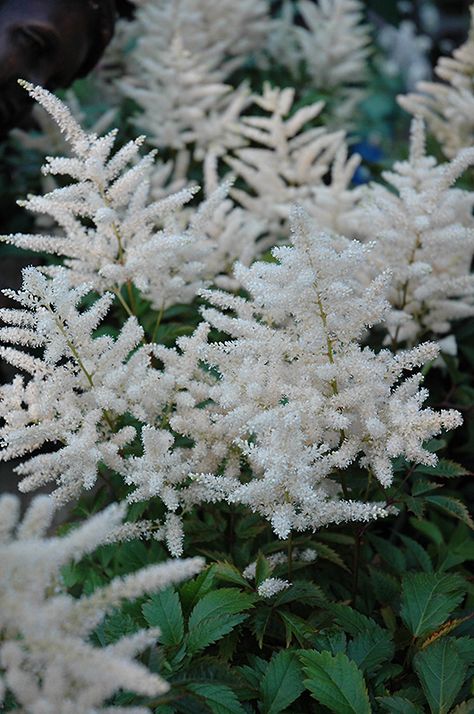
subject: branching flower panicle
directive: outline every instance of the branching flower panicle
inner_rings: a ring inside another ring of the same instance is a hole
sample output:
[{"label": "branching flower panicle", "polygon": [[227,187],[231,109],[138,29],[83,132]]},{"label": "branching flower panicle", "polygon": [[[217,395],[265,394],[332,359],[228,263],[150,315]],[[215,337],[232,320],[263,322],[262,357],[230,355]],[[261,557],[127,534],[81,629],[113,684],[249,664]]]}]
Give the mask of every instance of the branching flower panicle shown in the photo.
[{"label": "branching flower panicle", "polygon": [[412,125],[409,159],[395,164],[393,170],[382,175],[389,187],[374,183],[370,187],[366,201],[361,205],[359,213],[359,229],[370,239],[377,238],[370,259],[374,275],[385,269],[391,270],[393,280],[388,297],[392,307],[387,317],[387,330],[395,345],[406,340],[411,344],[431,333],[444,334],[451,329],[450,321],[474,314],[474,282],[470,267],[474,251],[474,223],[472,212],[474,202],[472,193],[451,187],[463,172],[474,163],[474,149],[464,149],[449,164],[437,164],[434,158],[426,155],[424,126],[422,119],[415,119]]},{"label": "branching flower panicle", "polygon": [[[122,286],[134,283],[158,311],[174,303],[190,301],[203,284],[208,272],[206,259],[215,247],[195,231],[193,222],[183,226],[180,212],[184,204],[192,198],[197,189],[186,189],[153,202],[148,201],[154,169],[154,153],[139,157],[143,136],[131,141],[112,156],[116,130],[101,138],[84,132],[66,106],[46,90],[22,82],[29,92],[55,120],[71,146],[71,158],[49,157],[43,169],[44,173],[68,177],[74,182],[67,186],[55,189],[43,196],[30,196],[22,205],[38,214],[50,216],[59,225],[59,231],[50,235],[9,235],[6,240],[20,247],[62,256],[75,284],[87,282],[98,292],[112,291],[125,303],[120,294]],[[54,275],[57,269],[51,266],[42,270]],[[207,210],[205,201],[201,207],[201,215]],[[125,304],[130,313],[132,306]]]},{"label": "branching flower panicle", "polygon": [[[99,462],[120,473],[124,470],[123,447],[134,440],[137,431],[131,426],[118,427],[117,419],[128,412],[140,420],[153,419],[160,407],[153,394],[154,371],[150,367],[150,347],[139,346],[144,334],[134,317],[130,317],[115,340],[105,335],[96,338],[92,335],[109,309],[113,296],[106,293],[84,312],[77,306],[90,289],[90,284],[71,288],[68,271],[60,269],[53,279],[49,279],[34,268],[26,268],[23,274],[23,286],[19,292],[6,291],[9,297],[20,303],[21,309],[3,308],[0,315],[6,326],[0,329],[1,356],[30,377],[29,381],[18,375],[12,383],[1,387],[1,415],[4,423],[0,430],[2,446],[1,459],[8,460],[36,451],[46,443],[56,447],[55,451],[33,455],[19,465],[16,470],[23,478],[19,487],[27,492],[49,482],[57,482],[56,498],[61,502],[76,498],[83,488],[91,488],[96,482]],[[42,357],[4,343],[42,349]]]},{"label": "branching flower panicle", "polygon": [[[43,714],[50,712],[78,714],[116,711],[106,703],[119,690],[126,689],[146,697],[159,695],[168,690],[167,682],[133,659],[137,654],[154,645],[159,634],[157,630],[142,630],[121,638],[116,643],[102,647],[93,646],[89,638],[106,614],[126,600],[155,592],[196,574],[202,568],[203,560],[198,558],[153,565],[122,578],[118,577],[90,594],[75,598],[68,593],[61,579],[62,567],[92,552],[100,545],[107,542],[120,525],[124,514],[123,506],[113,505],[62,537],[44,537],[54,513],[54,504],[48,496],[40,496],[33,500],[21,523],[18,522],[19,498],[5,495],[0,498],[0,627],[0,689],[3,695],[10,690],[26,714]],[[119,708],[117,711],[146,714],[150,710],[146,707]]]},{"label": "branching flower panicle", "polygon": [[[244,504],[269,520],[278,536],[285,539],[292,530],[316,529],[329,523],[376,518],[388,514],[383,504],[354,501],[343,485],[343,471],[355,461],[370,469],[383,486],[389,486],[393,478],[391,458],[401,455],[420,463],[433,464],[436,457],[424,449],[423,443],[443,428],[452,429],[460,423],[460,415],[454,411],[435,412],[421,406],[427,395],[420,387],[421,374],[404,379],[404,371],[412,371],[437,355],[437,346],[429,343],[395,356],[387,350],[377,354],[359,344],[366,328],[381,320],[388,307],[385,300],[388,278],[385,274],[363,289],[356,274],[367,260],[368,250],[362,244],[340,237],[336,239],[316,233],[300,210],[294,214],[292,246],[273,249],[274,263],[255,263],[249,268],[237,264],[235,276],[251,297],[247,300],[214,290],[203,293],[213,307],[202,311],[208,324],[231,337],[230,341],[207,343],[206,326],[189,344],[182,344],[183,357],[176,356],[176,366],[168,359],[170,373],[180,374],[180,358],[184,369],[194,355],[195,361],[213,366],[204,379],[187,380],[187,390],[177,401],[170,423],[174,430],[191,438],[195,444],[190,453],[195,464],[209,462],[210,453],[220,467],[205,474],[196,471],[188,492],[189,499],[220,500]],[[240,480],[240,460],[246,458],[254,476]]]}]

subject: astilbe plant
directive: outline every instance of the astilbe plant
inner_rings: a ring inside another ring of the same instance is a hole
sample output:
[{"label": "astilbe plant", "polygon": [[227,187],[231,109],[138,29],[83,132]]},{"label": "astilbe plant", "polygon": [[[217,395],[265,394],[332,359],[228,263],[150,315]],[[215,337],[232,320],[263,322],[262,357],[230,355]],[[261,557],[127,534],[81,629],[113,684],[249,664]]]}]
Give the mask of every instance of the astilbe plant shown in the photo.
[{"label": "astilbe plant", "polygon": [[411,345],[428,336],[449,333],[451,322],[474,314],[474,283],[470,268],[474,250],[473,194],[452,186],[474,160],[474,149],[464,149],[449,163],[437,164],[435,158],[426,154],[424,123],[418,118],[412,122],[409,159],[395,164],[393,170],[382,173],[387,185],[373,183],[370,187],[366,199],[360,206],[358,228],[370,240],[376,238],[370,261],[374,275],[384,268],[392,272],[392,280],[388,298],[392,307],[386,318],[387,331],[395,349],[400,342],[408,341]]},{"label": "astilbe plant", "polygon": [[124,511],[123,506],[113,505],[89,519],[63,537],[45,537],[54,513],[54,504],[48,496],[38,496],[30,505],[23,519],[19,522],[19,498],[4,494],[0,499],[0,679],[0,705],[8,692],[13,694],[19,707],[14,710],[28,714],[83,714],[114,713],[145,714],[150,711],[146,706],[116,707],[110,705],[110,697],[124,688],[146,697],[156,697],[169,689],[166,682],[133,658],[155,643],[159,633],[156,629],[140,630],[104,647],[96,647],[89,638],[107,614],[125,601],[158,591],[196,574],[204,564],[200,558],[170,561],[159,565],[152,565],[124,577],[117,577],[107,584],[77,598],[70,595],[62,581],[61,571],[64,566],[91,553],[100,545],[113,541],[120,529]]},{"label": "astilbe plant", "polygon": [[[228,153],[224,158],[234,173],[244,181],[245,188],[234,188],[231,194],[246,210],[267,222],[271,235],[286,234],[290,207],[296,202],[306,207],[320,223],[322,228],[332,230],[346,224],[357,200],[357,194],[347,190],[347,185],[356,167],[358,159],[354,157],[346,163],[347,156],[344,144],[344,131],[331,132],[322,126],[306,126],[321,115],[325,102],[319,101],[294,111],[295,92],[292,87],[281,89],[265,84],[262,96],[253,96],[257,110],[255,114],[242,116],[233,128],[249,145]],[[334,159],[337,165],[334,177],[334,184],[329,187],[324,186],[324,181]],[[344,192],[344,200],[339,200]],[[263,108],[265,115],[260,114]]]},{"label": "astilbe plant", "polygon": [[[215,247],[196,230],[193,222],[184,229],[175,213],[193,196],[194,190],[184,190],[159,201],[148,201],[154,156],[150,154],[140,158],[138,151],[144,139],[132,140],[111,157],[116,135],[114,131],[101,138],[84,132],[65,105],[44,89],[24,83],[25,88],[51,115],[59,125],[71,147],[72,156],[49,158],[43,169],[44,173],[73,178],[71,185],[55,189],[44,196],[30,196],[23,205],[34,212],[51,216],[61,229],[52,235],[11,235],[6,239],[20,247],[64,256],[64,265],[71,269],[72,278],[77,285],[87,281],[96,292],[113,291],[130,312],[120,292],[124,285],[130,289],[132,281],[158,310],[171,304],[191,300],[204,281],[207,272],[205,260]],[[199,222],[206,208],[204,203],[196,217]],[[46,269],[51,275],[57,271],[54,265]],[[210,216],[215,206],[215,201],[208,205]]]},{"label": "astilbe plant", "polygon": [[[202,324],[193,337],[179,342],[183,354],[160,352],[168,378],[175,377],[175,410],[170,419],[171,429],[192,439],[193,447],[174,450],[189,455],[188,468],[194,463],[193,482],[179,494],[185,503],[226,499],[230,503],[241,503],[270,521],[278,537],[285,538],[293,531],[315,529],[330,523],[377,518],[388,513],[384,503],[354,501],[345,484],[344,470],[356,460],[387,488],[393,481],[392,458],[402,456],[417,463],[434,465],[437,458],[423,447],[424,442],[445,428],[450,430],[461,423],[460,413],[451,410],[438,412],[421,406],[428,393],[420,387],[422,374],[404,375],[437,356],[437,347],[429,342],[397,355],[385,350],[377,354],[360,344],[365,328],[381,320],[388,307],[384,298],[388,277],[383,274],[364,289],[355,275],[369,255],[362,244],[319,233],[309,226],[306,218],[298,210],[293,217],[292,246],[273,250],[274,263],[255,262],[249,269],[237,264],[235,275],[250,297],[246,299],[218,291],[205,291],[204,296],[214,306],[203,310],[206,323],[232,339],[207,343],[208,326]],[[197,369],[193,378],[189,378],[193,355]],[[201,473],[212,460],[218,468]],[[242,459],[249,464],[251,475],[242,469]],[[205,363],[209,371],[198,370]],[[171,439],[161,447],[171,447]],[[164,461],[155,454],[156,463]]]},{"label": "astilbe plant", "polygon": [[[116,130],[101,138],[83,130],[65,104],[44,89],[22,82],[23,86],[43,107],[58,125],[70,147],[71,157],[48,157],[43,168],[43,174],[64,177],[73,182],[64,187],[54,188],[43,196],[30,196],[21,205],[41,216],[45,216],[58,227],[49,234],[18,234],[6,236],[5,240],[19,247],[63,256],[63,266],[69,269],[71,283],[78,285],[86,282],[98,293],[112,291],[130,315],[133,310],[133,284],[158,312],[174,304],[190,302],[208,281],[225,272],[230,273],[234,260],[250,261],[265,248],[258,242],[265,228],[259,218],[234,206],[227,196],[229,183],[213,184],[213,189],[197,210],[185,207],[199,188],[193,186],[173,192],[173,188],[184,184],[179,167],[172,164],[156,164],[153,152],[141,157],[139,152],[143,137],[129,142],[113,155],[112,151],[116,138]],[[55,275],[61,268],[52,265],[41,268],[46,274]],[[229,231],[232,227],[236,233],[232,241]],[[165,185],[171,174],[171,186]]]},{"label": "astilbe plant", "polygon": [[349,120],[354,109],[364,96],[364,85],[367,78],[367,60],[370,53],[369,26],[363,23],[363,4],[358,0],[321,0],[316,4],[308,0],[300,0],[298,6],[304,21],[304,26],[297,29],[298,42],[311,84],[319,89],[334,92],[336,97],[335,116],[343,121]]},{"label": "astilbe plant", "polygon": [[474,7],[471,7],[471,24],[468,37],[465,43],[455,50],[452,57],[441,57],[434,71],[441,81],[434,82],[420,81],[416,86],[416,92],[397,97],[400,105],[411,114],[423,117],[426,121],[430,130],[440,144],[443,151],[448,158],[453,158],[461,149],[472,145],[474,138],[474,97],[472,79],[474,72]]},{"label": "astilbe plant", "polygon": [[267,7],[264,1],[243,0],[237,4],[224,0],[217,5],[209,0],[183,0],[178,3],[168,0],[164,2],[149,2],[138,8],[135,21],[137,42],[129,57],[126,75],[119,83],[123,92],[137,103],[141,110],[133,122],[144,131],[153,145],[175,149],[192,148],[196,158],[202,160],[208,150],[219,155],[233,138],[228,129],[247,102],[248,90],[243,84],[236,92],[227,81],[228,76],[245,61],[248,54],[258,48],[268,28]]}]

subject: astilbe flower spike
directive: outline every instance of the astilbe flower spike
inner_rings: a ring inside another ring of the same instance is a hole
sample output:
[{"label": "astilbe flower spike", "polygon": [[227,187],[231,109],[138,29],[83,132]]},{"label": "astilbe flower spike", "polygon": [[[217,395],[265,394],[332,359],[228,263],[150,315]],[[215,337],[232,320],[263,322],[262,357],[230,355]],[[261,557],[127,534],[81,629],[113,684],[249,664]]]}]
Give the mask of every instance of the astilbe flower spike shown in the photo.
[{"label": "astilbe flower spike", "polygon": [[158,630],[141,630],[105,647],[94,647],[89,638],[106,614],[126,600],[155,592],[196,574],[203,567],[202,559],[175,560],[145,568],[125,577],[118,577],[90,594],[75,598],[68,593],[61,579],[61,568],[67,564],[79,560],[110,539],[121,523],[124,513],[124,506],[113,505],[89,519],[63,537],[44,537],[54,513],[54,504],[48,496],[36,497],[19,524],[19,498],[9,495],[0,497],[0,665],[0,705],[8,691],[13,694],[20,708],[14,710],[28,714],[147,714],[148,707],[112,707],[106,702],[123,688],[147,697],[160,695],[168,689],[167,682],[133,659],[137,654],[155,643],[159,634]]},{"label": "astilbe flower spike", "polygon": [[398,101],[405,110],[416,116],[420,116],[425,119],[430,130],[440,144],[443,151],[448,158],[453,158],[463,148],[472,146],[474,139],[474,95],[472,81],[474,70],[474,6],[470,6],[471,24],[466,42],[453,52],[453,56],[440,58],[434,71],[441,81],[420,81],[416,86],[416,92],[399,96]]},{"label": "astilbe flower spike", "polygon": [[[20,247],[62,256],[75,285],[87,282],[99,293],[111,290],[124,304],[120,289],[133,283],[158,311],[172,304],[191,301],[210,275],[212,255],[216,245],[200,232],[200,227],[210,220],[216,205],[216,198],[212,196],[201,204],[199,214],[184,226],[182,208],[196,192],[196,188],[184,189],[156,201],[148,200],[155,167],[153,152],[141,157],[139,151],[144,139],[140,137],[128,143],[113,155],[112,151],[116,137],[115,130],[102,137],[85,133],[64,103],[46,90],[22,81],[23,86],[56,121],[71,149],[71,157],[48,157],[43,168],[43,173],[68,177],[74,181],[69,185],[54,189],[43,196],[31,196],[21,204],[33,212],[53,218],[60,228],[50,235],[9,235],[4,239]],[[56,265],[42,268],[45,273],[55,275]]]},{"label": "astilbe flower spike", "polygon": [[123,92],[134,99],[142,111],[134,119],[134,123],[147,133],[150,142],[156,146],[176,149],[193,148],[194,157],[201,161],[209,150],[218,156],[235,141],[228,129],[247,102],[249,92],[244,83],[235,91],[226,81],[230,74],[245,61],[248,54],[259,48],[269,28],[267,4],[262,0],[220,0],[219,4],[211,0],[152,0],[138,7],[134,23],[137,40],[130,54],[126,74],[119,84]]},{"label": "astilbe flower spike", "polygon": [[389,187],[373,183],[359,209],[359,232],[366,235],[368,240],[376,239],[369,261],[374,275],[385,269],[391,270],[392,279],[388,298],[392,308],[387,315],[386,324],[390,338],[395,346],[404,341],[413,344],[431,334],[444,334],[449,332],[453,320],[474,315],[474,277],[469,273],[474,250],[473,193],[451,187],[466,169],[474,164],[474,148],[464,149],[450,163],[438,164],[434,158],[426,154],[424,123],[419,117],[412,122],[409,159],[395,164],[392,171],[382,174]]},{"label": "astilbe flower spike", "polygon": [[[117,427],[117,418],[128,412],[140,420],[153,420],[160,411],[159,401],[156,397],[155,371],[150,368],[150,347],[141,345],[143,331],[134,317],[130,317],[115,340],[106,335],[94,338],[92,332],[98,327],[113,301],[113,295],[106,293],[83,312],[79,307],[81,300],[90,290],[90,285],[70,286],[70,273],[63,267],[51,280],[34,268],[26,268],[23,272],[23,286],[19,292],[5,291],[8,296],[21,304],[21,309],[5,308],[0,311],[0,317],[7,326],[0,328],[1,356],[18,369],[30,375],[30,380],[17,375],[11,384],[1,386],[0,414],[4,422],[0,430],[1,446],[0,459],[7,460],[33,452],[46,444],[56,447],[53,451],[34,455],[22,462],[15,470],[24,477],[20,484],[20,490],[29,491],[51,481],[57,481],[55,496],[59,503],[70,500],[95,484],[100,461],[118,473],[124,472],[123,447],[134,440],[137,431],[131,426]],[[42,350],[42,356],[18,349],[17,345]]]},{"label": "astilbe flower spike", "polygon": [[[272,235],[286,234],[290,209],[295,202],[305,207],[319,223],[322,229],[333,230],[346,229],[351,221],[359,197],[357,191],[348,191],[348,185],[360,159],[355,155],[348,160],[343,131],[328,131],[322,126],[306,126],[318,118],[324,107],[324,102],[318,101],[292,112],[295,92],[293,88],[278,89],[265,84],[262,95],[252,97],[258,108],[257,113],[243,116],[234,124],[233,131],[244,139],[249,145],[228,153],[224,158],[235,174],[245,182],[247,188],[234,188],[230,194],[250,213],[265,221]],[[325,187],[324,180],[332,166],[333,172],[331,186]]]},{"label": "astilbe flower spike", "polygon": [[[381,275],[363,289],[356,275],[368,258],[368,249],[358,242],[317,233],[300,210],[293,215],[292,246],[273,249],[274,263],[256,262],[249,268],[237,264],[235,275],[250,297],[245,299],[217,291],[207,291],[203,294],[213,306],[202,311],[207,324],[230,336],[229,341],[208,343],[205,323],[192,339],[180,341],[181,355],[162,349],[169,382],[175,378],[175,409],[169,420],[173,430],[192,439],[194,446],[185,450],[196,469],[191,484],[179,494],[185,503],[221,500],[243,504],[269,520],[278,536],[285,539],[292,530],[316,529],[325,524],[382,517],[389,512],[382,503],[354,501],[349,490],[342,486],[343,472],[354,461],[369,469],[385,488],[393,481],[392,457],[402,456],[417,463],[434,464],[437,458],[422,447],[424,442],[445,428],[452,429],[462,421],[458,412],[421,408],[427,394],[420,386],[422,375],[404,376],[435,357],[438,349],[431,342],[393,356],[387,349],[377,354],[359,344],[366,328],[381,320],[388,307],[384,298],[389,276]],[[241,477],[242,458],[248,462],[253,475]],[[188,378],[194,355],[196,367],[193,379]],[[186,373],[186,389],[179,388]],[[199,369],[198,365],[206,364],[212,369]]]}]

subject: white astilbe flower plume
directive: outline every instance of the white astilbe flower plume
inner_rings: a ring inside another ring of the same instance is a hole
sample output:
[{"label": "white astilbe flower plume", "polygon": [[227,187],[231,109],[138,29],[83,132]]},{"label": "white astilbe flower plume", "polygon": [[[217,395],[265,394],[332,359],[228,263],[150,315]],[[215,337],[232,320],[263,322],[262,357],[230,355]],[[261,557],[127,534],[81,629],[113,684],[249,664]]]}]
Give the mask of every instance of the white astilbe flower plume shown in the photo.
[{"label": "white astilbe flower plume", "polygon": [[359,213],[359,230],[370,239],[377,238],[369,257],[374,275],[384,269],[390,270],[393,278],[388,298],[393,308],[387,316],[387,329],[394,344],[407,340],[413,344],[428,333],[442,334],[448,332],[452,320],[474,315],[474,277],[469,273],[474,250],[474,221],[472,215],[474,201],[472,193],[451,187],[466,168],[474,164],[474,148],[462,150],[449,164],[437,164],[435,158],[426,155],[424,126],[422,119],[415,119],[412,124],[409,159],[395,164],[393,170],[382,175],[389,187],[372,183]]},{"label": "white astilbe flower plume", "polygon": [[[115,130],[100,138],[83,130],[65,105],[46,90],[25,82],[21,83],[54,119],[70,144],[71,158],[48,158],[43,173],[69,177],[74,181],[70,185],[55,189],[43,196],[31,196],[22,204],[33,212],[51,217],[61,229],[52,235],[10,235],[6,239],[19,247],[64,256],[64,266],[69,267],[74,284],[88,282],[99,294],[109,290],[118,295],[122,285],[134,283],[157,310],[175,303],[191,301],[207,275],[206,258],[213,247],[197,233],[192,219],[184,228],[176,215],[197,189],[186,189],[154,202],[149,201],[150,184],[153,180],[154,155],[138,156],[143,137],[128,143],[112,156],[112,151],[116,136]],[[201,206],[200,225],[205,224],[206,206],[206,201]],[[58,270],[55,266],[48,266],[44,271],[52,275]]]},{"label": "white astilbe flower plume", "polygon": [[474,142],[474,97],[473,86],[474,64],[474,6],[471,6],[471,24],[468,37],[465,43],[455,50],[452,57],[441,57],[435,69],[435,73],[441,81],[436,82],[420,81],[416,86],[417,92],[398,97],[399,104],[407,111],[414,115],[423,117],[427,122],[429,129],[440,144],[443,151],[448,158],[453,158],[462,148],[472,146]]},{"label": "white astilbe flower plume", "polygon": [[[204,296],[216,307],[203,310],[204,317],[211,326],[231,336],[229,341],[207,343],[205,324],[191,340],[179,343],[183,354],[166,359],[168,380],[175,377],[175,409],[169,420],[174,430],[194,440],[188,454],[196,466],[191,485],[179,495],[191,502],[222,499],[245,505],[270,521],[277,535],[285,539],[292,530],[315,529],[326,524],[380,517],[389,513],[382,503],[353,502],[350,492],[341,489],[341,472],[355,461],[370,469],[383,486],[390,486],[393,476],[391,458],[401,455],[418,463],[433,464],[437,458],[423,448],[423,443],[444,428],[454,428],[462,421],[458,412],[422,409],[427,390],[420,389],[421,375],[403,376],[436,356],[438,347],[430,343],[396,355],[385,350],[377,354],[359,344],[366,328],[381,319],[387,307],[384,297],[388,277],[383,274],[363,289],[356,276],[368,259],[368,249],[358,242],[315,232],[301,211],[294,212],[292,246],[273,249],[274,263],[256,262],[249,268],[237,264],[234,273],[251,298],[245,299],[217,291],[205,291]],[[194,380],[188,377],[193,354],[196,364],[208,363],[213,370],[197,372]],[[248,461],[254,476],[240,479],[242,456]],[[181,375],[186,374],[186,391],[179,391]],[[214,459],[218,468],[204,468]]]},{"label": "white astilbe flower plume", "polygon": [[[225,157],[233,172],[247,183],[247,189],[232,189],[231,194],[247,211],[267,222],[271,234],[286,232],[290,208],[296,201],[311,211],[310,205],[315,205],[314,212],[318,213],[317,192],[330,168],[332,162],[344,142],[343,131],[329,132],[323,127],[305,128],[305,125],[318,117],[325,105],[322,101],[303,107],[291,114],[295,91],[291,88],[279,89],[265,83],[263,95],[252,97],[259,110],[257,115],[242,116],[234,128],[235,133],[254,145],[238,149]],[[331,225],[322,224],[323,228],[333,228],[345,206],[338,211],[334,202],[326,213],[323,207],[327,197],[321,195],[321,207],[318,218],[329,218]],[[269,116],[261,116],[262,108]]]},{"label": "white astilbe flower plume", "polygon": [[[77,308],[81,300],[90,290],[90,286],[70,287],[68,270],[61,270],[50,280],[33,267],[23,270],[23,286],[19,292],[5,291],[7,295],[20,303],[21,309],[3,308],[0,317],[7,326],[0,328],[0,339],[3,343],[35,348],[36,354],[9,346],[0,347],[0,355],[18,369],[32,376],[28,381],[17,374],[12,383],[1,387],[0,413],[4,423],[0,429],[1,446],[0,459],[7,460],[34,452],[45,444],[51,444],[56,450],[31,456],[15,469],[24,478],[20,483],[20,490],[29,491],[51,481],[57,481],[56,497],[60,503],[74,498],[85,488],[91,488],[96,481],[99,462],[120,473],[124,471],[123,447],[134,440],[137,431],[131,426],[117,427],[116,423],[119,416],[129,413],[141,420],[153,419],[160,411],[159,399],[156,393],[156,371],[150,368],[150,347],[138,347],[144,333],[134,317],[128,320],[115,340],[105,335],[93,339],[92,334],[104,317],[113,299],[113,295],[105,294],[84,312]],[[42,349],[42,356],[38,356],[37,348]]]},{"label": "white astilbe flower plume", "polygon": [[147,697],[160,695],[168,689],[167,682],[133,659],[137,654],[156,643],[158,630],[143,630],[122,638],[114,644],[103,647],[94,647],[89,638],[106,614],[126,600],[155,592],[198,573],[204,562],[199,558],[173,561],[150,566],[125,577],[118,577],[90,594],[75,598],[69,595],[61,580],[61,568],[72,561],[77,561],[107,541],[111,533],[119,527],[124,514],[123,506],[113,505],[88,520],[62,537],[44,537],[55,510],[50,497],[40,496],[33,500],[22,522],[18,524],[19,498],[5,494],[0,500],[0,704],[7,691],[13,694],[20,708],[14,710],[29,714],[91,714],[121,712],[132,714],[147,714],[148,707],[114,707],[106,702],[123,688]]},{"label": "white astilbe flower plume", "polygon": [[367,60],[370,53],[370,42],[369,27],[362,23],[364,10],[363,3],[358,0],[318,0],[317,4],[309,0],[299,0],[298,5],[305,26],[297,28],[298,43],[312,85],[317,88],[332,91],[335,95],[335,114],[342,122],[350,119],[356,106],[365,95],[364,86],[367,76]]},{"label": "white astilbe flower plume", "polygon": [[240,0],[239,4],[230,0],[221,0],[217,4],[212,0],[152,0],[139,6],[135,19],[137,42],[129,57],[126,75],[119,83],[122,91],[136,102],[142,111],[133,121],[147,134],[151,143],[156,146],[178,149],[193,145],[195,158],[202,160],[208,151],[217,155],[222,153],[227,145],[232,145],[233,138],[228,129],[247,102],[248,91],[244,85],[235,90],[226,81],[231,72],[241,65],[249,53],[259,48],[268,28],[267,6],[264,0]]}]

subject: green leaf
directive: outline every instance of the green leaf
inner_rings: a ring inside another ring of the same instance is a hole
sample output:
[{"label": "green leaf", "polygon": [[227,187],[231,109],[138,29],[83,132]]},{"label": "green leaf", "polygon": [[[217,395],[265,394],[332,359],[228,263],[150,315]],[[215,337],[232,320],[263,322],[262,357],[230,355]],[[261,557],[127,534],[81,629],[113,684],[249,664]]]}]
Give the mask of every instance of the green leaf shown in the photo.
[{"label": "green leaf", "polygon": [[287,588],[277,595],[273,603],[274,608],[294,602],[311,606],[320,605],[326,601],[327,599],[322,590],[312,582],[301,580],[295,580],[289,588]]},{"label": "green leaf", "polygon": [[339,604],[331,604],[326,607],[335,615],[335,620],[342,628],[346,632],[353,636],[375,628],[381,629],[374,620],[358,612],[347,605]]},{"label": "green leaf", "polygon": [[434,466],[427,466],[423,465],[417,466],[415,473],[422,473],[427,475],[448,478],[452,478],[460,476],[464,476],[469,473],[466,469],[456,462],[445,459],[439,459],[438,463]]},{"label": "green leaf", "polygon": [[474,523],[465,504],[455,498],[440,495],[438,496],[429,496],[425,497],[425,501],[446,513],[456,518],[469,526],[469,528],[474,529]]},{"label": "green leaf", "polygon": [[372,535],[368,538],[374,546],[381,557],[388,565],[391,568],[397,573],[402,574],[406,569],[406,563],[404,555],[401,550],[382,538]]},{"label": "green leaf", "polygon": [[139,629],[138,625],[130,615],[119,611],[107,616],[103,626],[104,640],[106,644],[111,644],[116,642],[124,636],[133,634]]},{"label": "green leaf", "polygon": [[355,663],[341,652],[334,656],[327,652],[308,651],[300,655],[304,671],[308,678],[303,682],[314,698],[326,707],[337,714],[371,714],[371,708],[365,683],[362,673]]},{"label": "green leaf", "polygon": [[414,655],[414,667],[421,684],[432,714],[447,714],[462,686],[466,675],[467,667],[459,656],[455,646],[449,638],[444,638]]},{"label": "green leaf", "polygon": [[394,644],[389,633],[381,628],[377,627],[359,634],[349,643],[347,650],[348,655],[359,667],[362,671],[372,672],[378,668],[382,663],[391,660],[394,654]]},{"label": "green leaf", "polygon": [[392,714],[423,714],[423,710],[419,707],[403,697],[395,696],[389,697],[378,697],[377,700],[382,706],[385,709]]},{"label": "green leaf", "polygon": [[179,589],[181,601],[184,613],[187,615],[202,597],[208,593],[213,586],[215,578],[215,567],[211,566],[200,573],[197,577],[182,584]]},{"label": "green leaf", "polygon": [[255,582],[257,587],[264,581],[269,578],[272,572],[272,568],[270,564],[263,554],[259,552],[256,562]]},{"label": "green leaf", "polygon": [[187,685],[187,689],[194,694],[203,699],[206,705],[213,714],[245,714],[245,710],[239,702],[234,692],[229,686],[219,683],[193,683]]},{"label": "green leaf", "polygon": [[317,552],[318,556],[322,559],[327,560],[340,567],[349,572],[349,569],[341,557],[338,552],[329,546],[323,543],[312,541],[310,546]]},{"label": "green leaf", "polygon": [[423,520],[416,518],[410,518],[410,525],[422,534],[428,538],[436,544],[434,545],[440,546],[444,543],[444,539],[440,529],[433,523],[431,521]]},{"label": "green leaf", "polygon": [[409,573],[403,578],[402,585],[401,608],[400,613],[403,621],[410,631],[416,637],[422,637],[433,631],[443,623],[462,600],[465,589],[464,581],[458,576],[436,573]]},{"label": "green leaf", "polygon": [[383,604],[392,603],[398,600],[400,593],[400,586],[399,582],[395,577],[384,571],[373,567],[369,567],[371,588],[378,601]]},{"label": "green leaf", "polygon": [[264,714],[277,714],[287,708],[291,703],[297,699],[304,690],[301,667],[295,654],[287,650],[282,650],[277,654],[273,655],[261,684],[261,692],[263,700],[263,708],[262,710]]},{"label": "green leaf", "polygon": [[330,631],[324,630],[314,637],[314,646],[319,652],[328,651],[332,654],[335,655],[340,652],[345,653],[347,648],[347,638],[345,633],[340,630]]},{"label": "green leaf", "polygon": [[433,567],[431,559],[425,549],[413,539],[404,535],[400,535],[400,537],[406,547],[409,554],[414,564],[426,572],[433,572]]},{"label": "green leaf", "polygon": [[177,646],[182,642],[184,635],[184,624],[182,610],[180,600],[176,591],[172,588],[168,588],[152,596],[142,607],[143,614],[148,624],[154,627],[159,627],[160,631],[159,641],[166,646]]},{"label": "green leaf", "polygon": [[244,588],[249,588],[249,583],[240,572],[237,567],[226,561],[224,562],[218,562],[214,567],[214,571],[217,579],[237,585]]},{"label": "green leaf", "polygon": [[450,714],[474,714],[474,699],[469,699],[459,704],[452,710]]},{"label": "green leaf", "polygon": [[293,637],[296,639],[301,646],[307,645],[308,640],[312,639],[315,631],[314,628],[309,625],[306,620],[292,613],[283,610],[279,610],[278,615],[282,620],[285,626],[286,638],[286,646],[289,646]]},{"label": "green leaf", "polygon": [[223,588],[208,593],[197,603],[190,615],[188,626],[189,630],[188,641],[188,648],[190,652],[197,652],[227,634],[238,624],[244,621],[248,617],[243,612],[253,607],[254,596],[240,591],[235,588]]}]

